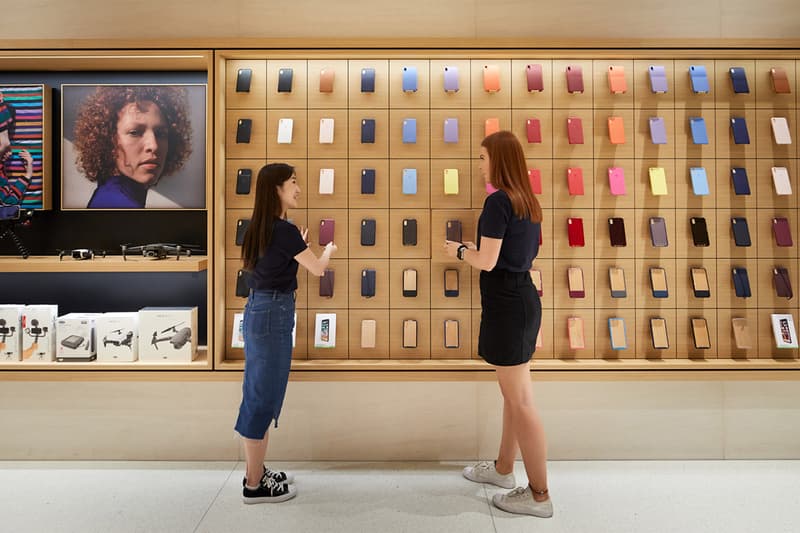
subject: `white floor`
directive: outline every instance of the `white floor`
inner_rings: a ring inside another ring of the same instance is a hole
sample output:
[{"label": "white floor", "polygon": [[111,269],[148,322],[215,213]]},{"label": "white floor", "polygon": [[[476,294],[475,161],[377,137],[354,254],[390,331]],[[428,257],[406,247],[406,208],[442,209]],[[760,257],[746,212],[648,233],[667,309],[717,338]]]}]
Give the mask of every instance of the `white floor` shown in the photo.
[{"label": "white floor", "polygon": [[[0,462],[0,529],[3,533],[48,532],[211,532],[278,531],[290,533],[313,532],[518,532],[712,532],[800,533],[800,461],[609,461],[553,462],[549,465],[550,485],[556,516],[548,520],[511,515],[490,506],[491,495],[502,489],[474,484],[460,477],[461,463],[277,463],[270,466],[293,470],[297,477],[298,497],[288,503],[245,506],[241,500],[242,463],[226,462],[188,463],[135,462]],[[520,462],[514,468],[519,485],[526,479]]]}]

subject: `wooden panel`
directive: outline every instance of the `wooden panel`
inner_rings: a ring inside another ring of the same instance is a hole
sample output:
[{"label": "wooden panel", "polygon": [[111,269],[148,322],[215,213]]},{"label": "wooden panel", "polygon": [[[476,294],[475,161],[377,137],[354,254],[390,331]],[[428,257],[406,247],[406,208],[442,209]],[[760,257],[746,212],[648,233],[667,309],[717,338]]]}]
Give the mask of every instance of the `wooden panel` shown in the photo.
[{"label": "wooden panel", "polygon": [[[349,285],[348,306],[349,310],[358,309],[388,309],[390,289],[389,281],[390,275],[389,263],[388,259],[364,258],[366,259],[349,259]],[[375,296],[371,297],[365,297],[361,295],[361,281],[364,269],[374,269],[376,273]],[[361,338],[359,329],[359,336],[351,337],[355,340]]]},{"label": "wooden panel", "polygon": [[[352,109],[367,109],[376,110],[382,108],[388,108],[389,104],[389,66],[387,60],[349,60],[349,73],[348,77],[349,83],[349,107]],[[375,92],[371,93],[361,93],[361,74],[363,68],[373,68],[375,71]]]},{"label": "wooden panel", "polygon": [[333,257],[337,259],[348,258],[349,249],[348,228],[348,214],[346,209],[335,209],[308,209],[308,242],[313,252],[318,256],[321,254],[324,247],[319,244],[320,223],[322,219],[333,219],[335,222],[334,235],[334,242],[338,248]]},{"label": "wooden panel", "polygon": [[[540,59],[513,59],[511,70],[512,86],[511,103],[512,107],[516,108],[539,109],[549,109],[553,107],[552,61],[548,59]],[[528,92],[527,87],[527,64],[537,64],[541,65],[542,71],[543,91],[538,91]]]},{"label": "wooden panel", "polygon": [[[307,109],[307,67],[306,60],[278,59],[269,59],[267,63],[267,108],[272,109]],[[292,68],[292,83],[290,92],[278,92],[279,71]]]},{"label": "wooden panel", "polygon": [[[267,131],[266,114],[265,110],[244,109],[240,110],[231,110],[226,113],[225,136],[225,157],[230,158],[261,159],[266,157],[266,149]],[[252,125],[250,143],[236,143],[237,129],[237,125],[241,119],[248,119],[252,120]]]},{"label": "wooden panel", "polygon": [[[717,219],[715,229],[715,212],[711,210],[706,211],[700,210],[675,209],[676,242],[676,258],[689,258],[707,260],[712,260],[718,255],[717,243],[724,233],[719,219]],[[709,246],[695,246],[692,236],[691,218],[705,218],[709,240]],[[730,224],[728,224],[728,232],[730,235]],[[751,228],[752,237],[754,228]]]},{"label": "wooden panel", "polygon": [[[383,110],[375,108],[361,109],[357,109],[351,105],[351,110],[349,113],[349,154],[351,158],[389,158],[389,117],[388,110]],[[375,143],[361,143],[361,135],[362,121],[366,119],[375,119]]]},{"label": "wooden panel", "polygon": [[[430,228],[430,220],[431,212],[427,210],[403,209],[391,209],[389,219],[390,227],[389,232],[389,253],[391,258],[430,258],[431,254],[430,237],[431,233]],[[417,246],[403,245],[402,237],[404,219],[417,219]]]},{"label": "wooden panel", "polygon": [[[581,59],[561,60],[554,60],[552,65],[553,99],[553,109],[591,109],[593,100],[593,62],[589,59]],[[582,74],[584,89],[582,93],[577,92],[573,93],[568,92],[567,85],[567,69],[573,66],[582,68]]]},{"label": "wooden panel", "polygon": [[[755,61],[748,59],[717,59],[715,62],[715,74],[716,100],[715,104],[718,109],[732,109],[753,108],[756,102],[755,65]],[[744,67],[747,76],[750,93],[734,93],[730,75],[730,67]]]},{"label": "wooden panel", "polygon": [[[429,118],[429,111],[418,109],[398,109],[392,108],[390,112],[389,149],[392,158],[429,158],[431,138]],[[416,119],[416,143],[404,143],[402,133],[406,119]]]},{"label": "wooden panel", "polygon": [[[635,308],[637,285],[635,282],[635,264],[633,259],[604,259],[600,260],[595,260],[594,267],[596,274],[594,282],[595,306],[598,309],[609,309],[614,310],[618,309]],[[609,269],[613,267],[622,268],[625,281],[626,295],[624,298],[615,298],[611,296],[611,292],[609,274]],[[626,324],[632,334],[633,323]],[[629,344],[634,344],[629,339]]]},{"label": "wooden panel", "polygon": [[[675,157],[680,158],[703,159],[714,159],[716,152],[716,133],[715,112],[712,107],[703,109],[679,109],[675,111]],[[691,131],[690,118],[703,118],[705,122],[708,144],[694,144]]]},{"label": "wooden panel", "polygon": [[[666,308],[651,308],[639,309],[636,318],[636,353],[638,359],[667,360],[676,359],[678,335],[677,326],[677,311],[673,308],[664,307]],[[653,339],[651,329],[651,318],[662,318],[666,319],[667,334],[669,345],[668,349],[656,349],[653,345]]]},{"label": "wooden panel", "polygon": [[[635,172],[635,161],[631,159],[597,159],[593,160],[590,169],[584,168],[584,178],[587,179],[587,171],[592,170],[594,183],[594,207],[601,208],[634,208],[636,196],[635,192],[638,185]],[[609,171],[613,166],[623,169],[625,183],[626,195],[612,195],[610,190]]]},{"label": "wooden panel", "polygon": [[[252,109],[265,108],[267,103],[266,93],[267,89],[267,62],[263,60],[238,60],[232,59],[226,61],[225,74],[225,105],[227,109]],[[251,75],[250,88],[249,92],[236,92],[237,78],[240,69],[251,69]]]},{"label": "wooden panel", "polygon": [[[634,237],[635,254],[636,258],[646,258],[656,260],[664,258],[675,258],[679,246],[685,248],[686,244],[679,245],[678,239],[686,239],[683,234],[678,235],[674,210],[658,209],[636,209],[631,233]],[[667,240],[668,244],[665,248],[653,246],[650,227],[652,218],[664,218],[667,231]]]},{"label": "wooden panel", "polygon": [[[349,212],[349,250],[348,255],[352,258],[389,258],[389,238],[390,230],[388,209],[376,210],[378,209],[362,210],[351,209]],[[376,224],[375,246],[361,246],[361,230],[363,221],[368,219],[374,219]]]},{"label": "wooden panel", "polygon": [[[308,158],[347,158],[348,152],[349,127],[348,114],[346,109],[308,110],[308,122],[307,126],[308,140]],[[333,143],[322,144],[319,142],[320,122],[324,118],[334,120],[334,130]]]},{"label": "wooden panel", "polygon": [[[580,309],[569,310],[563,309],[557,309],[553,311],[553,335],[554,357],[560,359],[594,359],[595,343],[595,309]],[[568,332],[568,317],[576,317],[581,318],[583,322],[584,338],[584,348],[578,349],[574,349],[570,348]]]},{"label": "wooden panel", "polygon": [[[389,61],[389,103],[392,108],[413,108],[426,109],[430,107],[430,85],[429,74],[430,68],[428,60],[412,59],[394,59]],[[417,71],[417,91],[413,92],[404,92],[402,89],[403,71],[405,67],[416,67]]]},{"label": "wooden panel", "polygon": [[[307,310],[296,309],[297,316],[295,340],[295,346],[292,352],[292,360],[303,360],[307,359],[308,348],[307,333]],[[225,361],[244,361],[244,350],[241,348],[231,348],[234,314],[242,312],[242,309],[226,309],[225,314],[225,336],[223,345],[225,346]]]},{"label": "wooden panel", "polygon": [[[348,163],[347,159],[308,159],[308,168],[307,189],[305,195],[308,199],[308,207],[315,209],[346,209],[348,205],[348,198],[349,192]],[[322,168],[334,170],[334,177],[333,194],[320,194],[320,172]]]},{"label": "wooden panel", "polygon": [[[391,159],[389,165],[389,208],[405,208],[428,209],[430,205],[430,192],[431,180],[429,159]],[[417,187],[416,194],[403,194],[403,169],[415,169],[417,177]]]},{"label": "wooden panel", "polygon": [[537,360],[551,360],[556,357],[555,350],[554,325],[554,311],[551,309],[543,309],[542,313],[541,332],[541,346],[536,348],[533,357],[533,364],[535,369]]},{"label": "wooden panel", "polygon": [[[717,172],[715,159],[676,159],[675,189],[676,199],[680,200],[681,205],[691,209],[712,210],[716,207],[717,198],[721,194],[719,190],[725,191],[726,188],[732,188],[730,182],[722,181],[719,185],[715,178]],[[693,190],[690,169],[694,167],[703,167],[706,172],[709,194],[705,195],[696,195]],[[720,161],[723,165],[728,162]],[[729,173],[726,179],[730,180]]]},{"label": "wooden panel", "polygon": [[[308,346],[308,360],[321,359],[348,359],[349,349],[349,314],[347,309],[343,307],[334,309],[309,309],[307,313],[307,323],[306,335]],[[316,317],[317,313],[336,313],[336,346],[333,348],[316,348],[314,345],[314,332]]]},{"label": "wooden panel", "polygon": [[[448,60],[430,60],[430,104],[432,109],[443,108],[456,108],[467,109],[470,107],[471,95],[471,64],[469,60],[446,59]],[[444,91],[444,68],[456,67],[458,69],[459,85],[459,90],[455,92],[448,92]]]},{"label": "wooden panel", "polygon": [[[349,345],[349,355],[350,359],[389,359],[389,309],[355,309],[351,308],[349,311],[349,338],[353,340]],[[361,348],[361,328],[362,321],[367,319],[376,321],[376,335],[374,348]]]},{"label": "wooden panel", "polygon": [[[634,157],[635,126],[633,109],[621,109],[611,110],[603,109],[594,111],[594,156],[602,158],[620,158],[625,159]],[[624,144],[612,144],[610,140],[609,133],[608,121],[610,117],[617,117],[622,119],[625,138]]]},{"label": "wooden panel", "polygon": [[[569,210],[590,209],[595,205],[595,200],[600,198],[601,194],[595,190],[596,183],[593,177],[593,159],[554,159],[552,163],[552,179],[547,179],[542,174],[543,188],[552,189],[553,205]],[[571,195],[568,186],[568,171],[571,167],[581,169],[583,175],[584,195]]]},{"label": "wooden panel", "polygon": [[[430,294],[431,282],[430,277],[431,273],[429,260],[420,259],[392,259],[390,262],[390,296],[389,300],[391,309],[429,309],[431,300]],[[417,272],[417,296],[403,296],[403,271],[407,269],[415,269]]]},{"label": "wooden panel", "polygon": [[[590,309],[595,307],[595,278],[596,272],[593,260],[565,260],[557,259],[553,261],[552,293],[554,302],[554,307],[558,309]],[[578,267],[582,270],[585,298],[573,298],[569,296],[568,271],[569,267]]]},{"label": "wooden panel", "polygon": [[[431,281],[431,308],[444,309],[469,309],[471,306],[472,286],[471,288],[472,277],[471,273],[472,267],[468,264],[463,262],[459,264],[430,263]],[[444,287],[445,270],[454,268],[458,273],[458,295],[451,297],[445,296]]]},{"label": "wooden panel", "polygon": [[[746,109],[722,109],[718,107],[716,113],[716,157],[719,159],[729,159],[740,158],[751,159],[756,157],[756,144],[761,139],[757,139],[756,123],[756,112],[751,106]],[[739,118],[743,117],[746,122],[749,136],[750,144],[735,144],[731,129],[731,119],[735,117]],[[764,140],[772,142],[769,138]]]},{"label": "wooden panel", "polygon": [[[553,155],[556,158],[591,158],[593,155],[594,136],[593,113],[592,109],[554,109],[553,114],[553,144],[554,142]],[[567,132],[567,126],[568,120],[574,118],[581,119],[584,140],[584,144],[569,144]]]},{"label": "wooden panel", "polygon": [[[595,225],[594,242],[595,256],[599,258],[610,259],[633,259],[635,250],[634,237],[636,235],[635,230],[635,211],[632,209],[618,209],[614,210],[606,209],[595,209]],[[626,240],[626,246],[612,246],[610,240],[610,218],[622,218],[623,222]]]},{"label": "wooden panel", "polygon": [[[705,58],[695,58],[691,59],[677,59],[674,61],[675,75],[675,102],[676,108],[706,109],[710,110],[715,107],[715,64],[713,59]],[[709,93],[694,93],[691,82],[690,69],[693,65],[705,67],[708,80],[709,89]]]},{"label": "wooden panel", "polygon": [[[758,277],[768,275],[770,272],[760,271],[759,264],[756,259],[721,259],[717,258],[717,300],[719,309],[733,309],[754,308],[758,307],[758,292],[759,288]],[[742,268],[746,269],[750,285],[751,297],[745,298],[736,296],[732,273],[733,268]],[[755,336],[755,321],[751,326]]]},{"label": "wooden panel", "polygon": [[200,272],[208,269],[208,258],[204,256],[182,256],[179,260],[174,255],[162,260],[131,254],[125,260],[120,256],[96,257],[90,260],[74,260],[68,256],[61,261],[57,255],[51,256],[29,256],[26,260],[15,256],[3,256],[0,260],[0,272]]},{"label": "wooden panel", "polygon": [[[511,95],[512,91],[511,76],[511,60],[491,58],[493,59],[475,59],[471,61],[471,106],[473,109],[490,108],[498,109],[511,107]],[[500,74],[500,90],[496,92],[487,92],[484,88],[484,70],[486,66],[498,66]],[[504,129],[503,122],[501,121],[501,129]],[[509,124],[506,120],[505,124]]]},{"label": "wooden panel", "polygon": [[[608,109],[625,109],[634,107],[634,83],[633,79],[634,65],[632,60],[611,59],[605,60],[593,60],[593,73],[592,77],[593,87],[594,107]],[[624,68],[627,87],[627,92],[620,94],[615,94],[610,91],[608,79],[608,71],[611,66],[620,66]]]},{"label": "wooden panel", "polygon": [[453,264],[459,263],[458,259],[447,256],[444,247],[446,236],[447,221],[461,220],[462,230],[462,237],[463,241],[473,241],[476,234],[476,225],[471,210],[456,210],[434,209],[431,212],[431,230],[430,234],[431,252],[431,258],[433,262],[443,262]]},{"label": "wooden panel", "polygon": [[542,281],[541,286],[534,283],[537,289],[541,289],[541,293],[540,300],[543,308],[553,308],[559,300],[561,295],[556,294],[555,291],[553,267],[553,263],[552,259],[545,259],[538,257],[533,260],[532,269],[538,269],[541,273]]},{"label": "wooden panel", "polygon": [[[634,117],[634,127],[633,131],[635,151],[635,157],[659,160],[675,158],[675,150],[676,114],[675,110],[667,108],[646,108],[644,109],[636,109]],[[650,118],[663,118],[667,140],[667,144],[653,144],[651,135]]]},{"label": "wooden panel", "polygon": [[[470,111],[467,109],[448,109],[444,110],[436,109],[430,109],[430,157],[435,158],[468,158],[474,155],[470,151],[471,146],[470,139],[470,135],[472,130],[470,118]],[[456,119],[458,122],[458,143],[444,143],[444,124],[446,119]]]},{"label": "wooden panel", "polygon": [[[717,313],[718,321],[717,342],[718,340],[718,359],[727,358],[739,360],[758,357],[758,310],[752,309],[733,308],[735,309],[718,309]],[[733,331],[732,318],[742,318],[746,319],[750,334],[750,349],[741,349],[737,348]]]},{"label": "wooden panel", "polygon": [[[540,160],[544,158],[551,158],[553,155],[553,113],[551,109],[513,109],[511,130],[517,137],[521,143],[527,159]],[[534,119],[539,120],[541,137],[541,143],[531,143],[527,142],[527,120]]]},{"label": "wooden panel", "polygon": [[[348,204],[350,208],[389,208],[389,159],[349,159],[348,198]],[[361,190],[362,170],[368,168],[375,169],[375,194],[361,194]]]},{"label": "wooden panel", "polygon": [[[542,241],[539,247],[539,251],[538,258],[543,259],[553,258],[555,246],[554,245],[554,230],[556,223],[553,215],[559,211],[551,209],[543,209],[543,220],[541,224],[541,233]],[[558,222],[560,232],[562,230],[560,221]]]},{"label": "wooden panel", "polygon": [[[303,158],[307,157],[308,134],[307,111],[304,109],[300,110],[296,109],[271,109],[267,111],[267,154],[270,159],[275,160],[280,160],[288,158]],[[278,144],[278,135],[279,121],[282,119],[291,119],[293,123],[291,144]]]},{"label": "wooden panel", "polygon": [[[430,309],[424,308],[390,310],[390,338],[389,353],[391,359],[431,359],[431,336]],[[417,320],[417,348],[403,348],[403,326],[405,320]]]},{"label": "wooden panel", "polygon": [[[634,309],[617,309],[613,310],[603,309],[597,309],[595,312],[595,357],[599,358],[616,360],[617,359],[636,359],[636,323],[637,311]],[[611,318],[622,318],[624,322],[626,348],[619,350],[612,349],[611,344],[611,340],[608,321]]]},{"label": "wooden panel", "polygon": [[[308,60],[308,108],[311,109],[321,108],[326,109],[346,109],[348,102],[348,64],[347,60],[326,59],[324,60]],[[333,92],[327,93],[323,93],[319,91],[320,72],[324,69],[334,71],[334,77]]]},{"label": "wooden panel", "polygon": [[[689,309],[685,313],[681,312],[678,316],[677,323],[677,337],[669,342],[676,342],[677,356],[678,359],[716,359],[718,354],[717,337],[717,319],[716,310]],[[699,349],[695,348],[694,339],[691,326],[691,318],[703,318],[706,320],[710,343],[710,348],[706,349]]]},{"label": "wooden panel", "polygon": [[[660,59],[634,59],[634,84],[635,106],[639,108],[655,109],[661,111],[674,108],[675,104],[675,74],[674,61],[670,59]],[[668,89],[666,93],[653,93],[651,89],[649,70],[650,65],[655,66],[664,66],[665,68]]]},{"label": "wooden panel", "polygon": [[[471,205],[471,186],[474,181],[472,177],[472,159],[433,159],[431,163],[431,189],[430,193],[431,205],[440,208],[462,208],[469,209]],[[458,173],[458,194],[445,194],[444,179],[446,169],[455,169]]]},{"label": "wooden panel", "polygon": [[[431,359],[470,359],[472,351],[473,334],[471,320],[471,311],[467,309],[438,309],[430,311],[430,334],[431,342],[430,347]],[[445,348],[445,320],[458,320],[459,334],[459,346],[455,348]]]}]

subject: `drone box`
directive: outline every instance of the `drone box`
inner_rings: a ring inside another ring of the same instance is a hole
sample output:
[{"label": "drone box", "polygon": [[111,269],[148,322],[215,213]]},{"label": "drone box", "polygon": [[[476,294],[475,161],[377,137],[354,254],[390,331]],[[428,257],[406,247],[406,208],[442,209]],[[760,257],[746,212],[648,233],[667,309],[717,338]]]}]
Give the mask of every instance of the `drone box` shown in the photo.
[{"label": "drone box", "polygon": [[84,362],[96,360],[95,323],[100,314],[96,313],[70,313],[57,318],[56,324],[56,360],[60,362]]},{"label": "drone box", "polygon": [[197,348],[197,335],[198,313],[197,307],[144,307],[139,312],[139,359],[144,362],[190,363],[194,358]]},{"label": "drone box", "polygon": [[17,362],[21,360],[21,341],[22,337],[21,328],[21,318],[24,305],[0,305],[0,362]]},{"label": "drone box", "polygon": [[138,358],[139,341],[138,328],[138,313],[134,312],[127,313],[105,313],[97,317],[95,325],[96,330],[97,360],[104,362],[135,362]]},{"label": "drone box", "polygon": [[58,312],[58,305],[26,305],[23,310],[21,327],[22,333],[22,361],[43,362],[51,362],[55,360],[56,329],[55,325]]}]

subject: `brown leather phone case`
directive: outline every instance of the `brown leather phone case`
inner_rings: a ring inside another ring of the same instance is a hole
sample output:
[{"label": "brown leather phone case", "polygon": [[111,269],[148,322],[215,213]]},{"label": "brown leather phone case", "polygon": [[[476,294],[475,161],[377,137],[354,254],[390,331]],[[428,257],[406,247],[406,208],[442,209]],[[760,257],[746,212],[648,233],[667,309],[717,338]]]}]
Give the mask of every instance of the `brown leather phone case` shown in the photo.
[{"label": "brown leather phone case", "polygon": [[404,320],[403,325],[403,348],[417,348],[417,338],[418,334],[417,329],[417,321],[409,319],[410,320]]},{"label": "brown leather phone case", "polygon": [[695,347],[698,349],[710,349],[711,345],[709,333],[706,319],[702,318],[692,318],[691,323]]},{"label": "brown leather phone case", "polygon": [[445,348],[459,348],[460,344],[459,335],[459,324],[458,320],[444,320],[444,340]]},{"label": "brown leather phone case", "polygon": [[773,281],[775,286],[777,297],[786,297],[789,301],[793,296],[793,292],[788,270],[784,267],[777,267],[773,269]]},{"label": "brown leather phone case", "polygon": [[403,297],[417,297],[417,270],[413,269],[404,269],[403,272]]},{"label": "brown leather phone case", "polygon": [[787,94],[791,93],[790,85],[786,71],[781,67],[772,67],[770,71],[773,89],[776,94]]},{"label": "brown leather phone case", "polygon": [[448,220],[446,223],[446,239],[450,241],[462,242],[462,224],[460,220]]},{"label": "brown leather phone case", "polygon": [[335,75],[335,71],[331,68],[325,68],[321,69],[320,74],[319,92],[324,93],[332,93],[334,88]]},{"label": "brown leather phone case", "polygon": [[334,284],[335,274],[334,270],[330,269],[326,269],[322,277],[320,277],[319,296],[322,297],[328,297],[332,298],[334,293]]},{"label": "brown leather phone case", "polygon": [[655,317],[650,319],[650,325],[652,341],[654,349],[669,349],[669,343],[666,322],[664,318]]},{"label": "brown leather phone case", "polygon": [[376,348],[376,320],[372,319],[364,319],[361,323],[361,348]]},{"label": "brown leather phone case", "polygon": [[735,343],[738,349],[752,349],[752,337],[749,326],[745,318],[732,318],[732,325]]},{"label": "brown leather phone case", "polygon": [[625,232],[624,219],[620,217],[613,217],[608,219],[610,245],[614,247],[623,247],[627,246],[626,236]]}]

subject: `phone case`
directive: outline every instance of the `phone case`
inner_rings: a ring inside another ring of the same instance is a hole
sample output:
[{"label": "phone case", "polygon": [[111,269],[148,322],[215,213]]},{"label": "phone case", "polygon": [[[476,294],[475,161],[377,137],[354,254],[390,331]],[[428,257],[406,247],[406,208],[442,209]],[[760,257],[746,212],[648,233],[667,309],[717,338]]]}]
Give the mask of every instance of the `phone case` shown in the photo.
[{"label": "phone case", "polygon": [[250,219],[238,219],[236,229],[235,244],[240,247],[243,243],[243,242],[247,228],[248,228],[250,223]]},{"label": "phone case", "polygon": [[696,94],[706,94],[710,92],[709,82],[705,66],[691,65],[689,71],[691,81],[692,91]]},{"label": "phone case", "polygon": [[239,119],[237,123],[236,142],[238,144],[249,144],[251,139],[252,119],[244,118],[246,119]]},{"label": "phone case", "polygon": [[455,195],[459,194],[459,178],[458,169],[444,169],[444,195]]},{"label": "phone case", "polygon": [[613,65],[608,67],[608,81],[610,92],[613,94],[624,94],[627,90],[627,82],[626,82],[624,66]]},{"label": "phone case", "polygon": [[662,267],[652,267],[649,269],[652,294],[653,298],[669,298],[668,290],[666,272]]},{"label": "phone case", "polygon": [[330,269],[325,269],[324,274],[320,277],[319,294],[320,297],[327,297],[332,298],[334,294],[334,286],[335,274],[334,270]]},{"label": "phone case", "polygon": [[488,118],[485,122],[485,133],[484,131],[485,136],[488,136],[499,131],[500,131],[500,125],[499,118]]},{"label": "phone case", "polygon": [[690,167],[690,177],[692,185],[693,193],[698,196],[704,196],[710,194],[709,186],[706,169],[703,167]]},{"label": "phone case", "polygon": [[693,245],[697,247],[706,247],[710,246],[710,241],[707,226],[707,220],[703,217],[690,217],[690,224],[693,241]]},{"label": "phone case", "polygon": [[334,188],[335,170],[331,168],[321,168],[319,176],[319,194],[324,195],[330,195],[334,194]]},{"label": "phone case", "polygon": [[651,91],[654,93],[668,93],[668,87],[665,66],[651,65],[649,68],[649,76]]},{"label": "phone case", "polygon": [[695,298],[710,298],[711,293],[706,268],[694,267],[690,269],[691,279]]},{"label": "phone case", "polygon": [[278,72],[278,87],[277,89],[278,93],[292,93],[293,72],[293,68],[280,68]]},{"label": "phone case", "polygon": [[776,295],[779,297],[784,297],[788,300],[792,299],[793,295],[792,287],[789,275],[788,269],[784,267],[777,267],[773,269],[773,281],[776,291]]},{"label": "phone case", "polygon": [[649,117],[649,125],[651,140],[652,144],[667,144],[667,136],[664,119],[661,117]]},{"label": "phone case", "polygon": [[788,219],[781,217],[773,218],[773,232],[775,237],[776,245],[783,247],[789,247],[793,246],[793,238],[792,240],[790,225]]},{"label": "phone case", "polygon": [[541,143],[542,141],[540,120],[536,118],[529,118],[526,122],[526,134],[528,143]]},{"label": "phone case", "polygon": [[666,319],[658,317],[650,318],[650,327],[652,343],[654,349],[669,349],[669,344]]},{"label": "phone case", "polygon": [[668,247],[668,237],[665,219],[662,217],[651,217],[649,220],[650,233],[652,246],[657,247]]},{"label": "phone case", "polygon": [[418,78],[417,67],[413,66],[403,66],[402,83],[402,92],[416,92],[418,89]]},{"label": "phone case", "polygon": [[417,320],[403,320],[403,348],[417,348]]},{"label": "phone case", "polygon": [[332,144],[334,141],[334,118],[320,118],[319,144]]},{"label": "phone case", "polygon": [[584,85],[582,67],[578,65],[570,65],[566,67],[566,73],[567,89],[569,93],[584,93]]},{"label": "phone case", "polygon": [[293,123],[293,119],[289,118],[280,118],[278,125],[277,144],[292,144]]},{"label": "phone case", "polygon": [[483,76],[484,90],[491,93],[500,91],[500,70],[498,65],[484,65]]},{"label": "phone case", "polygon": [[376,170],[373,168],[363,168],[361,172],[361,194],[375,194],[376,174]]},{"label": "phone case", "polygon": [[361,68],[361,93],[375,93],[375,68]]},{"label": "phone case", "polygon": [[248,271],[239,269],[237,273],[237,277],[235,291],[235,295],[238,297],[245,298],[249,296],[249,281],[252,274]]},{"label": "phone case", "polygon": [[731,169],[731,175],[734,191],[736,195],[750,195],[751,193],[747,172],[745,168],[741,167],[735,167]]},{"label": "phone case", "polygon": [[536,287],[537,292],[540,297],[543,296],[543,280],[541,270],[534,268],[529,271],[533,285]]},{"label": "phone case", "polygon": [[325,67],[320,70],[319,91],[321,93],[334,93],[335,73],[335,69]]},{"label": "phone case", "polygon": [[626,195],[626,188],[624,170],[622,167],[610,167],[608,170],[608,174],[610,193],[613,195]]},{"label": "phone case", "polygon": [[361,222],[361,227],[360,242],[361,246],[375,246],[376,238],[376,220],[372,219],[363,219]]},{"label": "phone case", "polygon": [[454,66],[444,66],[443,80],[444,90],[446,92],[459,92],[459,76],[458,67]]},{"label": "phone case", "polygon": [[610,337],[611,348],[614,350],[622,350],[627,349],[626,332],[624,318],[613,317],[608,319],[608,325]]},{"label": "phone case", "polygon": [[612,117],[608,117],[608,133],[611,144],[624,144],[625,142],[624,122],[622,117],[610,116]]},{"label": "phone case", "polygon": [[752,296],[748,273],[745,267],[735,267],[731,269],[732,277],[736,297],[744,298],[748,298]]},{"label": "phone case", "polygon": [[626,298],[627,296],[626,284],[623,269],[619,267],[609,267],[609,279],[611,298]]},{"label": "phone case", "polygon": [[459,271],[455,269],[444,269],[444,297],[459,297]]},{"label": "phone case", "polygon": [[446,223],[446,240],[457,242],[462,242],[462,224],[460,220],[448,220]]},{"label": "phone case", "polygon": [[772,167],[771,170],[775,191],[777,195],[792,195],[792,190],[791,183],[789,177],[787,167]]},{"label": "phone case", "polygon": [[624,219],[620,217],[613,217],[608,219],[610,245],[613,247],[623,247],[627,246],[626,236],[625,232]]},{"label": "phone case", "polygon": [[791,314],[770,314],[776,346],[776,348],[798,348],[798,342],[793,317]]},{"label": "phone case", "polygon": [[573,218],[571,217],[567,219],[568,231],[568,236],[569,246],[574,247],[585,247],[583,225],[583,218]]},{"label": "phone case", "polygon": [[459,325],[459,320],[444,320],[444,342],[445,348],[459,348],[460,344]]},{"label": "phone case", "polygon": [[668,193],[665,171],[663,167],[650,167],[649,170],[651,193],[655,196],[667,195]]},{"label": "phone case", "polygon": [[576,350],[585,348],[584,327],[582,317],[568,317],[567,321],[568,335],[570,349]]},{"label": "phone case", "polygon": [[533,169],[528,169],[528,178],[529,184],[533,193],[540,195],[542,194],[542,182],[540,169],[536,168],[531,168]]},{"label": "phone case", "polygon": [[746,94],[750,92],[745,70],[743,67],[732,67],[729,71],[734,93],[741,94]]},{"label": "phone case", "polygon": [[376,320],[372,319],[365,319],[361,321],[361,339],[360,348],[376,348]]},{"label": "phone case", "polygon": [[690,117],[689,119],[692,138],[694,144],[709,144],[705,120],[701,117]]},{"label": "phone case", "polygon": [[544,89],[542,65],[540,64],[528,64],[526,67],[526,74],[527,88],[528,92],[542,92]]},{"label": "phone case", "polygon": [[777,145],[787,145],[792,144],[791,136],[787,120],[785,117],[772,117],[771,122],[773,137]]},{"label": "phone case", "polygon": [[376,271],[373,269],[363,269],[361,275],[361,296],[369,298],[370,297],[374,297],[376,293]]},{"label": "phone case", "polygon": [[582,168],[578,167],[571,167],[567,169],[567,179],[568,191],[571,196],[581,196],[585,194]]},{"label": "phone case", "polygon": [[376,124],[375,119],[362,119],[361,124],[361,144],[374,144],[375,140]]},{"label": "phone case", "polygon": [[569,267],[567,272],[568,276],[568,290],[570,298],[585,298],[585,288],[583,272],[580,267]]},{"label": "phone case", "polygon": [[403,288],[402,293],[403,297],[417,297],[417,270],[413,269],[404,269],[403,272]]},{"label": "phone case", "polygon": [[402,193],[408,195],[413,195],[417,194],[417,170],[414,168],[404,168],[402,171]]},{"label": "phone case", "polygon": [[734,141],[734,143],[738,145],[743,144],[750,144],[750,140],[745,117],[731,117],[731,130]]},{"label": "phone case", "polygon": [[743,217],[732,217],[731,222],[733,235],[736,246],[747,247],[751,246],[751,242],[747,220]]},{"label": "phone case", "polygon": [[403,219],[402,240],[402,244],[405,246],[417,246],[417,219]]},{"label": "phone case", "polygon": [[443,137],[445,143],[458,143],[459,131],[459,124],[457,118],[448,118],[444,120],[444,130]]},{"label": "phone case", "polygon": [[335,219],[325,218],[320,221],[319,241],[319,245],[323,247],[334,240],[335,226]]},{"label": "phone case", "polygon": [[739,318],[732,318],[732,327],[736,349],[750,349],[753,347],[752,342],[752,337],[748,323],[746,319],[738,317]]},{"label": "phone case", "polygon": [[696,349],[711,349],[711,344],[706,318],[691,318],[691,325],[694,343]]},{"label": "phone case", "polygon": [[769,70],[773,89],[776,94],[791,94],[790,84],[786,70],[781,67],[774,67]]},{"label": "phone case", "polygon": [[238,69],[237,74],[236,86],[235,90],[237,93],[242,92],[250,92],[251,81],[252,73],[252,69],[248,68],[244,68],[242,69]]},{"label": "phone case", "polygon": [[584,139],[582,125],[582,119],[575,117],[567,117],[567,132],[569,144],[573,145],[576,144],[584,144]]},{"label": "phone case", "polygon": [[417,123],[415,118],[405,118],[402,123],[402,142],[405,144],[415,144],[417,141]]},{"label": "phone case", "polygon": [[237,174],[235,192],[238,195],[246,195],[250,193],[251,188],[252,174],[252,170],[247,168],[241,168],[237,170]]}]

